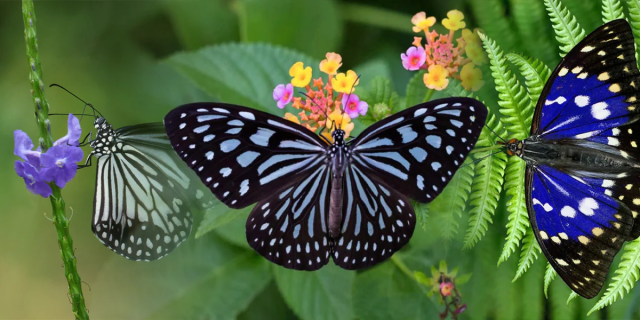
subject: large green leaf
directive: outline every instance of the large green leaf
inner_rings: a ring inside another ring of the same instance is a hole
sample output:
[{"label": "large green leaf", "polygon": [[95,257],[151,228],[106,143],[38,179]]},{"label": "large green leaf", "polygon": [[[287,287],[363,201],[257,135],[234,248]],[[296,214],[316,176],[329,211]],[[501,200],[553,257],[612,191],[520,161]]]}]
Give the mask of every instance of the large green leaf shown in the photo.
[{"label": "large green leaf", "polygon": [[237,210],[232,209],[221,203],[219,204],[205,213],[203,218],[198,227],[195,237],[198,238],[215,229],[230,223],[241,217],[245,219],[240,219],[244,221],[252,209],[253,206]]},{"label": "large green leaf", "polygon": [[355,314],[359,319],[376,320],[390,320],[401,319],[405,320],[422,319],[438,319],[438,312],[425,293],[430,290],[418,284],[415,279],[405,274],[392,263],[384,263],[356,276],[353,289],[353,305]]},{"label": "large green leaf", "polygon": [[[287,49],[266,44],[227,44],[203,48],[199,51],[178,53],[164,61],[184,75],[206,92],[218,97],[223,102],[238,104],[282,115],[286,112],[277,108],[272,96],[273,89],[279,84],[288,83],[291,79],[288,73],[291,66],[298,61],[302,61],[306,66],[310,64],[318,76],[318,62],[300,53]],[[295,109],[288,107],[290,112]]]},{"label": "large green leaf", "polygon": [[336,50],[341,40],[343,22],[339,14],[336,2],[332,0],[300,1],[295,0],[238,0],[237,5],[241,23],[241,36],[243,41],[252,42],[266,42],[293,48],[316,57],[323,57],[325,53]]},{"label": "large green leaf", "polygon": [[407,108],[423,103],[427,93],[429,90],[425,85],[423,79],[424,75],[427,71],[422,70],[418,72],[410,79],[406,89],[406,106]]},{"label": "large green leaf", "polygon": [[343,270],[331,263],[318,271],[310,272],[298,271],[284,268],[279,266],[273,266],[276,282],[285,300],[292,309],[301,319],[310,320],[345,320],[353,318],[351,306],[352,296],[351,290],[355,272]]}]

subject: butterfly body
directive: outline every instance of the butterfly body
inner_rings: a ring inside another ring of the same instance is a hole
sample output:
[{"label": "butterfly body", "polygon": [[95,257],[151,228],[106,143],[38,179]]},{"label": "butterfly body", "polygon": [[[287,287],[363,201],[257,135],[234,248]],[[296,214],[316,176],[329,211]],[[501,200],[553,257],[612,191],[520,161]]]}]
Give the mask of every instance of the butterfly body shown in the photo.
[{"label": "butterfly body", "polygon": [[96,138],[90,142],[90,146],[93,150],[92,149],[92,154],[98,158],[110,154],[114,151],[116,134],[111,125],[102,117],[98,117],[94,122],[94,127],[97,129]]}]

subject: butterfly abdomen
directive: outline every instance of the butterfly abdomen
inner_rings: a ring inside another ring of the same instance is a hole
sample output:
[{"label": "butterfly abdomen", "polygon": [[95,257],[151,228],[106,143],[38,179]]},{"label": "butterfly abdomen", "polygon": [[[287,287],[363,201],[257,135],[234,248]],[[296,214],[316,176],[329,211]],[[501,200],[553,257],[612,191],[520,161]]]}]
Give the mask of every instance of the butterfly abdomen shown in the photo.
[{"label": "butterfly abdomen", "polygon": [[345,168],[345,158],[344,145],[342,144],[332,146],[330,153],[332,164],[332,172],[331,193],[330,204],[329,219],[328,223],[329,227],[329,234],[332,239],[337,239],[339,236],[339,230],[342,222],[343,200],[343,176]]},{"label": "butterfly abdomen", "polygon": [[567,144],[563,144],[545,141],[527,141],[525,145],[523,157],[526,161],[541,165],[550,165],[556,167],[568,167],[573,170],[588,171],[596,169],[600,172],[609,172],[613,173],[618,172],[622,173],[634,168],[640,168],[640,164],[636,161],[632,159],[628,159],[622,156],[586,146]]}]

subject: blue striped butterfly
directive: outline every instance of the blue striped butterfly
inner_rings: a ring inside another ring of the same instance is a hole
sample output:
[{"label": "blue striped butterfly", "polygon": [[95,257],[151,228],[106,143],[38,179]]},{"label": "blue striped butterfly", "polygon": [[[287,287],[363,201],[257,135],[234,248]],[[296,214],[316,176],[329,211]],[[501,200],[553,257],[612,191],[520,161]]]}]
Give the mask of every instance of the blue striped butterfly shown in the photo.
[{"label": "blue striped butterfly", "polygon": [[416,220],[409,198],[422,202],[430,202],[443,190],[475,144],[486,118],[487,110],[481,102],[467,98],[449,98],[421,104],[385,118],[363,131],[359,137],[346,141],[344,130],[337,129],[332,133],[333,141],[325,140],[303,126],[267,113],[240,106],[218,103],[194,103],[181,106],[171,111],[165,118],[164,124],[171,143],[178,154],[194,171],[218,199],[231,208],[242,208],[257,203],[246,221],[246,238],[251,247],[267,259],[286,268],[302,270],[316,270],[327,264],[331,257],[336,264],[345,269],[358,269],[372,266],[388,258],[406,244],[412,236]]},{"label": "blue striped butterfly", "polygon": [[613,259],[625,241],[636,239],[640,234],[638,215],[640,208],[640,153],[637,148],[637,135],[640,131],[640,125],[637,121],[640,114],[636,107],[640,84],[640,75],[636,63],[632,30],[626,20],[616,20],[602,26],[590,34],[572,49],[556,68],[547,82],[536,107],[529,138],[521,141],[511,140],[506,145],[507,154],[521,157],[526,163],[525,189],[529,219],[538,242],[550,264],[573,291],[586,298],[592,298],[598,294],[602,287]]}]

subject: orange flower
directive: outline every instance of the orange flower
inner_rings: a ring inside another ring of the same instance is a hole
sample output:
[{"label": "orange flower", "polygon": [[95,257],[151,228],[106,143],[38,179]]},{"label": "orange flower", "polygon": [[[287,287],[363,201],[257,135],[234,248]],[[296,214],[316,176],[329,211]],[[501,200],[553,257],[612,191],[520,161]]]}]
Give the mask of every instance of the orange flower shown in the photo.
[{"label": "orange flower", "polygon": [[448,76],[449,72],[447,69],[440,65],[431,65],[428,69],[428,73],[424,74],[423,79],[426,86],[430,89],[434,89],[440,91],[446,88],[449,82]]},{"label": "orange flower", "polygon": [[341,62],[342,60],[341,56],[336,53],[330,52],[326,54],[326,59],[325,59],[321,61],[319,66],[321,71],[331,76],[337,73],[337,71],[342,64]]},{"label": "orange flower", "polygon": [[428,31],[430,27],[434,25],[436,21],[435,17],[426,17],[426,13],[424,12],[420,12],[418,13],[412,17],[411,22],[414,24],[413,29],[414,32]]}]

